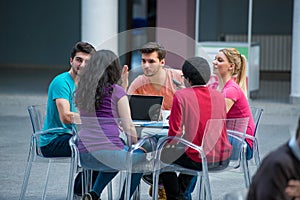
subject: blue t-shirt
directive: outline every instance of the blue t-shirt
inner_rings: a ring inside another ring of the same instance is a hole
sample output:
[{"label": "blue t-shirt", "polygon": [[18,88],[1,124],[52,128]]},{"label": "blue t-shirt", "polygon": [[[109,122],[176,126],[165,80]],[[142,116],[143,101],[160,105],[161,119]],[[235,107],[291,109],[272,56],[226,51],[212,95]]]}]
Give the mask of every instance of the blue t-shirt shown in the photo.
[{"label": "blue t-shirt", "polygon": [[63,131],[55,132],[54,130],[54,134],[49,134],[43,135],[40,139],[40,146],[45,146],[47,145],[60,134],[66,133],[70,133],[72,129],[72,124],[65,124],[61,122],[56,104],[56,99],[61,98],[68,100],[70,104],[70,111],[73,112],[77,112],[77,110],[74,101],[74,94],[76,87],[74,80],[68,72],[65,72],[59,75],[58,75],[54,78],[50,84],[48,91],[47,113],[43,128],[44,130],[52,128],[56,128],[61,127],[66,129]]}]

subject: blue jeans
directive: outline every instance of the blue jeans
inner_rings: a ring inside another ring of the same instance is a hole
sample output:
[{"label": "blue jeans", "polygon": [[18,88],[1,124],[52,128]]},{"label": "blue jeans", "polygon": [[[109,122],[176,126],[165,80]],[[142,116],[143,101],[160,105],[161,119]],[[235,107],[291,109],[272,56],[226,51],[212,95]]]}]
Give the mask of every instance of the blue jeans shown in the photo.
[{"label": "blue jeans", "polygon": [[197,182],[197,176],[194,176],[190,182],[184,194],[184,198],[187,200],[192,200],[192,196],[191,193],[193,192]]},{"label": "blue jeans", "polygon": [[[246,159],[249,160],[253,157],[253,150],[247,142],[246,157]],[[238,146],[237,142],[238,144],[238,141],[234,138],[229,136],[228,138],[230,143],[234,149],[235,146]],[[235,159],[235,158],[237,159],[239,155],[235,155],[234,153],[230,156]],[[238,152],[240,151],[235,151]]]},{"label": "blue jeans", "polygon": [[[104,163],[100,163],[102,162],[98,160],[90,153],[81,153],[80,156],[81,161],[83,166],[83,167],[87,164],[84,162],[89,162],[89,164],[93,162],[95,162],[97,166],[101,164],[104,168],[105,169],[111,170],[112,172],[104,172],[100,169],[92,190],[93,191],[99,196],[101,196],[101,194],[104,189],[109,182],[117,175],[118,171],[117,168],[115,172],[113,172],[115,170],[109,166]],[[136,189],[139,184],[143,174],[141,173],[133,173],[131,178],[130,197],[134,193]],[[119,155],[123,155],[126,156],[125,152],[129,149],[126,145],[122,151],[121,150]],[[125,184],[124,184],[122,192],[120,199],[124,199],[125,188]],[[144,153],[142,150],[138,149],[134,152],[137,153]],[[126,159],[125,157],[121,158],[121,159],[125,161]],[[126,162],[122,163],[125,167]],[[115,150],[110,150],[113,151]],[[124,154],[121,153],[123,152]],[[118,158],[113,158],[116,159]]]}]

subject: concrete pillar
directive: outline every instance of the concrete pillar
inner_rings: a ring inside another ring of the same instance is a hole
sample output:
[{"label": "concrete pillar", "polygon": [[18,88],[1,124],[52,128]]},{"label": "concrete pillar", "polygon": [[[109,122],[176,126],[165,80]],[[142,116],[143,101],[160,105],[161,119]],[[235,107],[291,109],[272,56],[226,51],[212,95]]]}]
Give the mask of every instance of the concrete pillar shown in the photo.
[{"label": "concrete pillar", "polygon": [[[156,33],[156,40],[164,46],[168,52],[166,59],[166,65],[170,66],[174,68],[181,68],[184,59],[195,55],[195,30],[196,0],[157,0],[157,16],[156,27],[159,29]],[[166,31],[167,28],[171,31]]]},{"label": "concrete pillar", "polygon": [[97,50],[102,49],[108,49],[118,53],[118,41],[116,36],[118,32],[118,0],[82,0],[82,18],[81,16],[82,23],[81,36],[82,40],[91,43]]},{"label": "concrete pillar", "polygon": [[300,1],[298,0],[294,0],[294,6],[293,27],[293,34],[292,42],[293,40],[292,49],[292,56],[291,77],[291,85],[290,102],[293,103],[299,103],[300,105],[300,78],[299,80],[300,74],[300,24],[300,11],[299,13],[300,7]]}]

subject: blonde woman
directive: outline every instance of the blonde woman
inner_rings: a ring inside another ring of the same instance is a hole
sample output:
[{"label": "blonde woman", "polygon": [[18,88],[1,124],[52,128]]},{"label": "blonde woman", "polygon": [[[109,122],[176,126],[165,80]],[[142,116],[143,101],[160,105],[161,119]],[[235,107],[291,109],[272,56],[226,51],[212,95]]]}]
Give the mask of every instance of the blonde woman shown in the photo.
[{"label": "blonde woman", "polygon": [[[239,51],[234,48],[223,48],[225,49],[220,49],[218,53],[217,53],[213,62],[213,72],[218,78],[218,83],[217,90],[221,91],[225,97],[227,116],[227,118],[242,118],[249,117],[249,121],[246,133],[253,136],[254,134],[255,126],[247,98],[246,70],[247,61],[244,55],[241,55]],[[247,144],[247,159],[251,159],[253,155],[252,142],[251,140],[246,139]]]},{"label": "blonde woman", "polygon": [[[254,135],[255,126],[247,98],[246,70],[246,65],[247,61],[245,56],[241,55],[239,51],[234,48],[225,48],[219,50],[215,57],[213,61],[213,72],[218,80],[211,76],[211,79],[207,85],[211,88],[216,89],[222,93],[225,97],[226,109],[227,114],[226,115],[227,119],[234,118],[244,118],[249,117],[248,127],[247,128],[246,133],[252,136]],[[187,189],[185,194],[187,199],[191,199],[189,194],[193,191],[196,184],[197,177],[195,176],[191,181]],[[252,140],[246,139],[247,145],[246,158],[251,159],[253,155],[253,144]],[[235,144],[235,140],[229,137],[230,142],[234,146]],[[235,157],[239,155],[231,155]]]}]

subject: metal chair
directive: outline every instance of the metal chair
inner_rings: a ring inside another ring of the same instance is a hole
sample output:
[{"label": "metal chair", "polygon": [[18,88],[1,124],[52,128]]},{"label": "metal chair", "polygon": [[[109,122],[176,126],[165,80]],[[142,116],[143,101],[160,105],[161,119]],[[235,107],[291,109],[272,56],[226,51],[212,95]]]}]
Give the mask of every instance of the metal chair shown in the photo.
[{"label": "metal chair", "polygon": [[258,168],[260,164],[260,160],[258,143],[257,132],[260,121],[261,118],[263,113],[263,109],[261,108],[254,107],[250,107],[251,109],[252,115],[255,125],[255,129],[254,134],[253,136],[246,134],[244,135],[245,139],[249,139],[253,141],[253,154],[252,158],[247,160],[246,153],[247,149],[247,145],[246,141],[244,142],[243,155],[241,158],[242,159],[244,175],[245,175],[245,180],[246,188],[249,188],[251,181],[251,179],[249,167],[250,163],[254,163],[256,167],[257,168]]},{"label": "metal chair", "polygon": [[[155,159],[155,165],[153,177],[154,182],[152,195],[153,199],[157,200],[158,194],[158,181],[160,173],[166,171],[178,171],[184,173],[198,176],[198,183],[200,186],[197,191],[197,199],[212,199],[209,178],[209,173],[213,173],[225,171],[242,167],[246,186],[249,178],[246,174],[245,167],[245,159],[241,157],[245,156],[244,151],[244,142],[246,129],[248,122],[249,118],[240,118],[238,119],[212,119],[208,120],[206,126],[204,135],[202,141],[202,145],[198,146],[182,138],[174,137],[167,137],[159,142],[157,146],[156,154]],[[185,146],[193,149],[199,152],[199,156],[202,161],[202,171],[185,168],[181,166],[171,163],[165,163],[161,161],[161,153],[165,146],[170,140],[174,140],[179,143]],[[212,159],[211,154],[209,158],[208,155],[219,145],[218,141],[221,135],[223,129],[225,125],[227,130],[228,136],[230,136],[232,140],[235,140],[232,150],[232,155],[230,159],[229,165],[225,168],[219,169],[208,169],[208,158]]]},{"label": "metal chair", "polygon": [[[85,117],[81,116],[79,121],[78,119],[76,125],[77,134],[69,141],[72,149],[72,153],[75,158],[70,171],[70,178],[71,180],[72,174],[76,172],[76,166],[80,166],[83,170],[83,180],[84,186],[83,191],[85,193],[91,190],[91,171],[110,172],[121,172],[119,190],[122,192],[124,175],[125,173],[125,192],[124,199],[130,199],[130,195],[131,177],[132,173],[143,173],[149,171],[153,172],[154,164],[154,158],[155,142],[152,137],[145,137],[138,141],[138,143],[131,145],[132,143],[129,136],[124,142],[129,146],[128,151],[120,150],[108,139],[105,133],[110,130],[105,130],[105,125],[119,124],[121,126],[126,123],[126,119],[114,118]],[[141,147],[148,139],[150,144],[152,147],[152,151],[148,153],[134,153],[134,151]],[[98,141],[102,141],[101,149],[93,150],[93,139],[89,137],[97,135]],[[87,152],[80,152],[76,144],[79,138]],[[108,199],[113,199],[112,189],[112,185],[111,181],[108,185]],[[135,198],[139,199],[138,194],[137,193]]]},{"label": "metal chair", "polygon": [[[76,176],[81,172],[82,172],[81,176],[82,184],[82,194],[83,194],[91,190],[92,186],[93,169],[87,169],[82,167],[79,156],[79,152],[77,146],[78,137],[76,134],[70,139],[69,143],[71,148],[72,153],[72,157],[75,157],[72,160],[70,167],[69,181],[70,185],[74,185],[75,179]],[[113,199],[112,185],[111,181],[107,187],[108,199]],[[73,188],[75,187],[68,188],[72,191],[68,191],[72,194],[74,193]],[[77,134],[77,130],[73,130],[76,132]]]},{"label": "metal chair", "polygon": [[265,109],[252,106],[251,109],[252,114],[255,125],[255,128],[254,137],[250,137],[246,136],[248,138],[252,140],[253,142],[253,157],[255,162],[256,168],[258,168],[260,164],[261,159],[260,158],[259,152],[258,139],[257,135],[258,129],[262,115]]},{"label": "metal chair", "polygon": [[[70,163],[76,158],[72,157],[44,157],[41,151],[39,144],[39,139],[41,135],[50,133],[56,131],[68,132],[72,135],[72,130],[67,130],[63,128],[54,128],[46,130],[43,130],[44,121],[46,116],[46,105],[33,105],[28,107],[28,110],[32,126],[33,132],[31,136],[30,142],[29,151],[25,173],[21,191],[19,199],[21,200],[24,199],[30,175],[33,162],[48,162],[48,166],[47,170],[46,175],[45,185],[43,190],[42,199],[46,199],[46,192],[48,184],[49,173],[52,163],[57,162],[65,162]],[[73,199],[73,193],[69,193],[73,190],[73,184],[69,181],[68,188],[67,199],[69,200]]]}]

